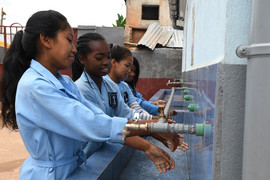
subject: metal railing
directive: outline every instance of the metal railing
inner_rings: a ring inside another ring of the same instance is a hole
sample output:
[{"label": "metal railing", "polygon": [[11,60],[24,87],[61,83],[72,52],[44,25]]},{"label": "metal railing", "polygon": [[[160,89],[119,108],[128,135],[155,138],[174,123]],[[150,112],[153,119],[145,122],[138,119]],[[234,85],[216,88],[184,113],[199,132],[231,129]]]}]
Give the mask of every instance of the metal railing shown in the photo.
[{"label": "metal railing", "polygon": [[23,30],[24,27],[20,24],[18,23],[14,23],[9,26],[0,26],[0,48],[1,46],[0,55],[0,62],[2,62],[5,55],[13,39],[13,38],[17,31],[22,30]]}]

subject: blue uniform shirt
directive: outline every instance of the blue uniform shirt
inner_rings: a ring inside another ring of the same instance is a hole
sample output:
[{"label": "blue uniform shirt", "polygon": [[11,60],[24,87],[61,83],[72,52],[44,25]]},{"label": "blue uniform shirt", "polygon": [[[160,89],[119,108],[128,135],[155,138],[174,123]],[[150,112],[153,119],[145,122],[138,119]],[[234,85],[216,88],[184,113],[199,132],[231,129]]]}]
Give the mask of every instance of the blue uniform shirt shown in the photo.
[{"label": "blue uniform shirt", "polygon": [[[99,89],[96,84],[92,79],[87,73],[83,72],[79,79],[75,82],[75,83],[81,91],[85,98],[99,107],[103,112],[111,117],[115,116],[128,118],[129,120],[133,119],[133,114],[130,108],[124,102],[124,101],[116,84],[109,79],[105,78],[102,77],[101,87],[101,91],[100,93]],[[83,144],[83,150],[86,154],[88,158],[93,152],[94,152],[103,146],[103,142],[88,142]]]},{"label": "blue uniform shirt", "polygon": [[133,114],[130,108],[125,104],[120,92],[116,84],[111,80],[107,78],[102,77],[101,88],[101,93],[99,90],[96,84],[87,73],[83,72],[81,76],[75,83],[81,91],[85,98],[93,103],[95,103],[103,112],[112,117],[116,116],[128,118],[129,120],[133,119]]},{"label": "blue uniform shirt", "polygon": [[[125,103],[128,105],[129,105],[136,101],[136,100],[127,83],[122,80],[120,80],[120,83],[115,83],[118,87],[123,98]],[[104,76],[105,78],[110,79],[109,75],[105,75],[107,76]]]},{"label": "blue uniform shirt", "polygon": [[134,90],[129,84],[129,87],[133,94],[136,100],[140,106],[150,114],[156,116],[159,114],[158,109],[159,107],[156,105],[152,104],[150,103],[152,102],[148,101],[142,97],[142,94],[138,93],[135,87],[134,86]]},{"label": "blue uniform shirt", "polygon": [[[143,112],[141,113],[140,114],[140,118],[144,120],[150,120],[152,119],[152,115],[151,115],[140,106],[136,100],[127,83],[122,80],[121,79],[119,83],[115,83],[118,87],[123,99],[124,99],[124,102],[131,108],[134,113],[139,110]],[[104,76],[104,77],[111,80],[110,76],[108,75]],[[114,83],[113,80],[112,82]]]},{"label": "blue uniform shirt", "polygon": [[121,143],[122,134],[120,132],[124,127],[127,122],[127,118],[120,118],[116,117],[112,118],[103,113],[104,112],[85,99],[73,81],[67,76],[63,76],[59,73],[55,76],[38,62],[32,59],[30,67],[23,75],[18,83],[15,102],[16,116],[18,126],[21,136],[30,156],[23,164],[20,170],[20,179],[51,179],[66,179],[79,165],[78,161],[82,156],[81,146],[83,142],[95,141],[100,142],[108,141]]}]

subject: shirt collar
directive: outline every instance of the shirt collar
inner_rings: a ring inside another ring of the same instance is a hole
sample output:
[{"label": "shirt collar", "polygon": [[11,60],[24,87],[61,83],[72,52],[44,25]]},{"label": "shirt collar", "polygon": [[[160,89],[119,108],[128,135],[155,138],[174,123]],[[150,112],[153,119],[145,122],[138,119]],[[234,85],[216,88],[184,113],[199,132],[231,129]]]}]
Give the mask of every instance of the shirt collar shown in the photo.
[{"label": "shirt collar", "polygon": [[[84,70],[81,76],[82,80],[87,83],[88,83],[88,80],[90,82],[92,87],[90,88],[93,88],[93,86],[97,86],[93,79],[88,75],[88,72],[87,74]],[[103,76],[102,75],[102,80],[101,84],[104,83],[104,84],[108,82],[104,81],[104,79],[106,76],[110,77],[107,75]]]},{"label": "shirt collar", "polygon": [[64,79],[60,73],[58,71],[57,74],[57,78],[47,69],[38,62],[36,60],[32,59],[31,62],[30,67],[36,71],[42,76],[49,80],[51,82],[56,86],[56,88],[60,89],[64,89],[64,88],[60,81],[58,80],[62,80]]}]

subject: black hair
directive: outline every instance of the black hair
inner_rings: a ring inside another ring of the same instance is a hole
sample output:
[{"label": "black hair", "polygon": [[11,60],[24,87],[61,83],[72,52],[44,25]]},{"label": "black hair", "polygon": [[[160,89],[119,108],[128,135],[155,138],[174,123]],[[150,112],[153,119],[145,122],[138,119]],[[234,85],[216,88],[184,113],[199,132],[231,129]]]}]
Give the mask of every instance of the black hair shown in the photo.
[{"label": "black hair", "polygon": [[80,62],[78,56],[81,55],[85,58],[86,58],[87,54],[92,51],[91,47],[89,45],[90,42],[93,41],[97,41],[102,40],[100,41],[105,41],[104,37],[97,33],[86,33],[78,38],[77,44],[76,46],[77,52],[75,55],[75,59],[72,65],[72,77],[73,81],[75,81],[80,78],[81,75],[84,69],[83,65]]},{"label": "black hair", "polygon": [[136,86],[139,78],[140,72],[140,68],[139,63],[136,57],[134,57],[133,60],[133,64],[135,67],[136,68],[134,80],[133,79],[134,82],[133,83],[136,88]]},{"label": "black hair", "polygon": [[135,76],[133,80],[129,82],[125,82],[129,84],[133,91],[134,93],[135,89],[135,88],[137,84],[139,78],[140,72],[140,68],[139,63],[136,57],[133,56],[133,64],[135,67]]},{"label": "black hair", "polygon": [[129,56],[133,56],[132,55],[131,51],[127,48],[119,45],[114,44],[110,44],[111,55],[111,59],[115,59],[118,63],[119,62],[125,58]]},{"label": "black hair", "polygon": [[18,129],[16,121],[15,110],[15,97],[18,83],[21,77],[26,70],[30,67],[30,63],[32,59],[35,59],[39,52],[38,53],[37,45],[41,34],[42,34],[51,38],[55,38],[59,30],[65,30],[69,25],[66,18],[57,11],[49,10],[47,11],[40,11],[33,14],[28,20],[24,31],[18,31],[15,35],[10,47],[7,52],[4,58],[3,63],[3,73],[1,79],[0,86],[1,90],[2,114],[2,120],[3,122],[2,127],[6,127],[14,129]]}]

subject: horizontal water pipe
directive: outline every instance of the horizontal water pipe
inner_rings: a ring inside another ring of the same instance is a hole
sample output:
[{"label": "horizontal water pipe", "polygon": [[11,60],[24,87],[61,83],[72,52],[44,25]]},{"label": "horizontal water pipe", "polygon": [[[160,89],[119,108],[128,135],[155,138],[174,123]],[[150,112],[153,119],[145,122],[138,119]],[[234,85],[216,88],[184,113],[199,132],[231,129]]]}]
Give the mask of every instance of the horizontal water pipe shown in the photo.
[{"label": "horizontal water pipe", "polygon": [[130,134],[130,130],[140,130],[153,133],[172,133],[191,134],[195,134],[198,136],[202,136],[207,135],[208,137],[211,133],[211,125],[209,124],[199,124],[193,125],[189,124],[177,123],[155,123],[151,122],[153,123],[139,124],[126,124],[124,130],[121,131],[122,135],[123,133],[122,140],[124,141],[126,137],[126,136]]}]

